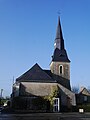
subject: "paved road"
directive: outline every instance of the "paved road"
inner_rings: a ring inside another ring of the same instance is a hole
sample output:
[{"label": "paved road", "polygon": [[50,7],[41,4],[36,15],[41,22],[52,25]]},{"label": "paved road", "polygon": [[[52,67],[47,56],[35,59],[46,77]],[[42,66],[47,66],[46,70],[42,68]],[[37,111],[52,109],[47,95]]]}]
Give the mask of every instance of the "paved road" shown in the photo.
[{"label": "paved road", "polygon": [[58,113],[34,113],[32,114],[0,114],[0,120],[90,120],[90,114],[89,113],[87,114],[71,113],[62,113],[64,114]]}]

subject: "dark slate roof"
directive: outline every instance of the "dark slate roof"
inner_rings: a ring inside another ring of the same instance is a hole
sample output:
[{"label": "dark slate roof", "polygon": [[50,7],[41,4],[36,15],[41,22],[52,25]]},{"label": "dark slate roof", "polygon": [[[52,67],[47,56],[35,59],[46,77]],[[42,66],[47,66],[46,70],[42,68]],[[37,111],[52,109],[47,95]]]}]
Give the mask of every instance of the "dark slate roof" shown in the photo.
[{"label": "dark slate roof", "polygon": [[68,58],[67,53],[64,46],[64,41],[63,37],[62,30],[60,22],[60,18],[59,16],[57,29],[56,33],[55,44],[55,48],[54,53],[52,57],[52,61],[63,62],[70,62],[70,60]]},{"label": "dark slate roof", "polygon": [[55,81],[63,86],[68,89],[71,90],[70,83],[70,81],[58,75],[56,75],[52,73],[51,74],[51,70],[44,70],[48,75],[52,77]]},{"label": "dark slate roof", "polygon": [[59,38],[63,39],[62,30],[60,22],[60,17],[58,17],[58,24],[56,34],[56,39]]},{"label": "dark slate roof", "polygon": [[70,60],[68,58],[67,53],[65,49],[61,50],[60,51],[57,47],[54,51],[54,53],[52,57],[52,61],[61,62],[70,62]]},{"label": "dark slate roof", "polygon": [[69,89],[70,89],[70,87],[68,81],[69,80],[62,80],[64,79],[60,76],[54,75],[55,74],[51,73],[51,70],[44,70],[36,63],[34,66],[22,75],[16,79],[16,82],[29,82],[33,83],[31,82],[45,83],[58,83]]},{"label": "dark slate roof", "polygon": [[36,63],[34,66],[22,75],[15,80],[17,81],[19,81],[22,82],[20,81],[27,82],[25,81],[29,82],[27,81],[31,82],[29,81],[34,82],[54,82],[54,81],[42,68]]},{"label": "dark slate roof", "polygon": [[51,70],[44,70],[44,72],[45,72],[51,77],[53,77],[53,73],[52,75]]},{"label": "dark slate roof", "polygon": [[55,41],[56,45],[56,48],[58,48],[58,43],[59,45],[59,49],[64,49],[64,42],[63,37],[62,30],[60,22],[60,17],[58,17],[58,24],[57,28]]}]

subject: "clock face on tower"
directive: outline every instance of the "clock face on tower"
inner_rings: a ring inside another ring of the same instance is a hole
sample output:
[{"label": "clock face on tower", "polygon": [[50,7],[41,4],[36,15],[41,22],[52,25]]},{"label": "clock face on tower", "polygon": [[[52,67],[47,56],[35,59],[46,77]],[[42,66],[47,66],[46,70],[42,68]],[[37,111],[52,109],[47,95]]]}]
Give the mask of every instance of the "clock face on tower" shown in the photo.
[{"label": "clock face on tower", "polygon": [[54,47],[56,48],[56,43],[54,43]]}]

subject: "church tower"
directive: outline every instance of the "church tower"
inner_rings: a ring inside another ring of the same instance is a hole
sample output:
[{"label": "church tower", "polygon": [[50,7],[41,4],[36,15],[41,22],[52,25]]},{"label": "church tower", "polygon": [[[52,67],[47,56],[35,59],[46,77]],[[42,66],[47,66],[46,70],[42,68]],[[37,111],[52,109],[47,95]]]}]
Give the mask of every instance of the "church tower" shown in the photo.
[{"label": "church tower", "polygon": [[65,49],[63,36],[62,31],[60,20],[60,17],[58,17],[58,24],[57,28],[55,41],[54,46],[54,52],[52,58],[52,60],[50,64],[50,68],[52,75],[53,73],[53,78],[59,83],[70,90],[71,89],[70,84],[70,61],[67,55],[67,51]]}]

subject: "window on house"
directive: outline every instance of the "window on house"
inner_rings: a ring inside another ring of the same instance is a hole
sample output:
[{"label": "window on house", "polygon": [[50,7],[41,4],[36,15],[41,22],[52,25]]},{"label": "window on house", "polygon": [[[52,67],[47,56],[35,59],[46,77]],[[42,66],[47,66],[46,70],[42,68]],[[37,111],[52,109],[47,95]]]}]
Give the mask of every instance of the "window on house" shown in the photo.
[{"label": "window on house", "polygon": [[84,100],[86,103],[87,99],[87,96],[84,96]]},{"label": "window on house", "polygon": [[63,72],[63,66],[61,64],[59,67],[59,73],[62,74]]}]

